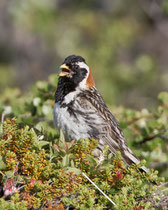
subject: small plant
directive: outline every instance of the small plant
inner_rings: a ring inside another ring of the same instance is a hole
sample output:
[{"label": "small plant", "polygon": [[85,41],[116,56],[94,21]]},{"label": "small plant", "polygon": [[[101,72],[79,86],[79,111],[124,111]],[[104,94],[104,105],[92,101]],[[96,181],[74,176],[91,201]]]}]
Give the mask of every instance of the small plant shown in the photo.
[{"label": "small plant", "polygon": [[[126,167],[119,152],[115,157],[107,153],[107,147],[104,152],[105,159],[101,162],[91,154],[97,145],[97,141],[93,139],[82,139],[75,143],[74,141],[69,143],[65,142],[62,134],[61,138],[57,140],[57,144],[43,145],[35,130],[27,126],[20,128],[20,124],[16,123],[16,118],[8,119],[3,123],[3,134],[0,143],[0,151],[1,159],[0,166],[4,166],[1,169],[1,184],[3,187],[4,194],[0,201],[1,208],[5,206],[7,210],[11,208],[17,209],[21,208],[32,209],[66,208],[72,206],[78,209],[101,209],[105,208],[124,209],[131,209],[134,205],[134,209],[148,209],[158,202],[160,198],[153,195],[158,185],[154,185],[150,182],[155,182],[159,184],[162,179],[157,177],[157,175],[154,171],[149,174],[145,174],[140,172],[137,165]],[[95,184],[115,202],[116,206],[109,202],[81,173],[85,172]]]},{"label": "small plant", "polygon": [[[67,209],[71,207],[78,209],[131,209],[137,210],[144,209],[167,208],[168,193],[163,178],[159,178],[158,172],[152,169],[149,174],[141,173],[139,169],[144,164],[151,168],[153,167],[158,169],[159,175],[163,175],[167,181],[168,178],[166,165],[168,157],[167,151],[168,111],[168,93],[164,92],[159,94],[159,99],[161,103],[155,112],[151,112],[146,109],[139,111],[132,110],[119,107],[115,109],[122,128],[124,132],[129,145],[139,158],[147,160],[145,164],[143,161],[138,165],[126,166],[118,152],[115,156],[108,152],[108,147],[103,148],[104,160],[94,157],[92,154],[98,143],[96,139],[81,139],[77,141],[66,142],[62,132],[58,133],[53,124],[52,113],[54,102],[53,97],[57,78],[53,75],[51,75],[48,82],[37,82],[28,96],[21,96],[20,90],[13,90],[13,95],[5,93],[0,97],[3,104],[0,109],[2,120],[0,134],[0,180],[1,188],[0,209]],[[83,173],[93,182],[116,204],[115,206],[92,184],[88,180]]]}]

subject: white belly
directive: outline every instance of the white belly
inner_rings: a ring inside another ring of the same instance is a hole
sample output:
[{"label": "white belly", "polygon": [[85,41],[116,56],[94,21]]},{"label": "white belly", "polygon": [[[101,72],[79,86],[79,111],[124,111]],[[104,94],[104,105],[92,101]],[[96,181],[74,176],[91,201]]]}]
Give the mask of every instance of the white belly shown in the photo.
[{"label": "white belly", "polygon": [[[62,130],[64,134],[66,141],[70,141],[73,139],[77,140],[81,138],[89,138],[88,133],[88,132],[90,129],[90,127],[86,124],[85,119],[81,116],[83,115],[76,115],[76,118],[67,111],[67,107],[60,107],[60,106],[57,102],[54,107],[53,116],[54,114],[54,122],[58,130]],[[85,113],[85,110],[81,110],[84,111]]]}]

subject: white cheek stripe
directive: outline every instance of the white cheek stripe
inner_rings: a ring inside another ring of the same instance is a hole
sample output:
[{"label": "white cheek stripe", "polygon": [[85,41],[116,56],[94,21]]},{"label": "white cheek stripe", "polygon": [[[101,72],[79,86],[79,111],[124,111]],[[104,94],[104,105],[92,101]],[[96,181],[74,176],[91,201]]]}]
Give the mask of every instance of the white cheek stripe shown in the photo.
[{"label": "white cheek stripe", "polygon": [[77,62],[77,66],[78,64],[80,68],[85,68],[88,72],[89,74],[89,68],[87,64],[83,62]]},{"label": "white cheek stripe", "polygon": [[80,68],[85,68],[87,70],[87,74],[85,79],[82,80],[79,84],[79,89],[88,89],[87,84],[86,86],[87,77],[88,79],[90,69],[89,68],[87,64],[83,62],[79,62],[76,64],[78,64]]},{"label": "white cheek stripe", "polygon": [[79,65],[80,68],[84,68],[88,71],[87,72],[86,78],[82,80],[79,84],[79,85],[76,89],[76,90],[68,94],[64,97],[64,103],[68,104],[69,103],[74,100],[77,95],[79,94],[81,89],[88,89],[88,88],[86,84],[87,79],[89,74],[89,70],[90,72],[88,65],[83,62],[78,62],[77,65]]}]

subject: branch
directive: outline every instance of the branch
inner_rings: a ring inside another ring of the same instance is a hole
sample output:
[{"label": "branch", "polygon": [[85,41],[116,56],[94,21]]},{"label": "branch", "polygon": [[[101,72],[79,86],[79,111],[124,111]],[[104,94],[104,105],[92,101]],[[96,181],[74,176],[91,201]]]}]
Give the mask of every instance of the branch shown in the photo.
[{"label": "branch", "polygon": [[149,141],[151,141],[158,137],[165,140],[168,140],[168,135],[167,135],[163,133],[159,133],[161,134],[157,134],[153,136],[149,136],[143,139],[139,142],[135,142],[135,145],[140,145],[144,144]]}]

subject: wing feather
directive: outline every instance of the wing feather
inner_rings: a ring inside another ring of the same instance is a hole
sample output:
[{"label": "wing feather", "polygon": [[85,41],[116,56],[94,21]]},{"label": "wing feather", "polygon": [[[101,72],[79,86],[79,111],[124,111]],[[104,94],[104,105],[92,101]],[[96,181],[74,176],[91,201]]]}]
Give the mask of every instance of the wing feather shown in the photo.
[{"label": "wing feather", "polygon": [[[81,104],[79,105],[81,106],[86,110],[92,110],[99,120],[100,119],[101,123],[100,128],[101,126],[100,132],[103,130],[104,137],[109,137],[104,141],[108,142],[109,147],[110,145],[110,143],[114,141],[115,148],[119,148],[118,149],[123,145],[121,144],[126,144],[126,143],[123,132],[122,131],[117,121],[113,115],[109,110],[106,105],[103,99],[99,93],[96,88],[91,88],[93,89],[83,92],[80,96],[80,100],[79,100]],[[94,118],[94,121],[92,122],[94,125],[95,120]],[[87,116],[88,118],[90,117],[88,116]]]},{"label": "wing feather", "polygon": [[[136,157],[128,146],[126,140],[122,131],[116,119],[113,115],[109,110],[104,101],[102,97],[95,87],[94,87],[89,90],[85,91],[80,94],[80,106],[81,106],[86,110],[92,110],[92,111],[99,121],[100,123],[101,120],[101,124],[99,123],[97,126],[95,118],[91,119],[90,118],[90,123],[94,128],[96,125],[96,129],[98,127],[98,130],[95,136],[91,136],[99,140],[101,139],[104,143],[104,144],[109,146],[109,150],[115,155],[116,151],[120,151],[122,156],[124,160],[127,164],[135,163],[137,164],[141,161]],[[142,169],[147,172],[148,170],[147,168],[143,166]],[[88,116],[86,111],[86,118],[89,118],[89,114]]]}]

